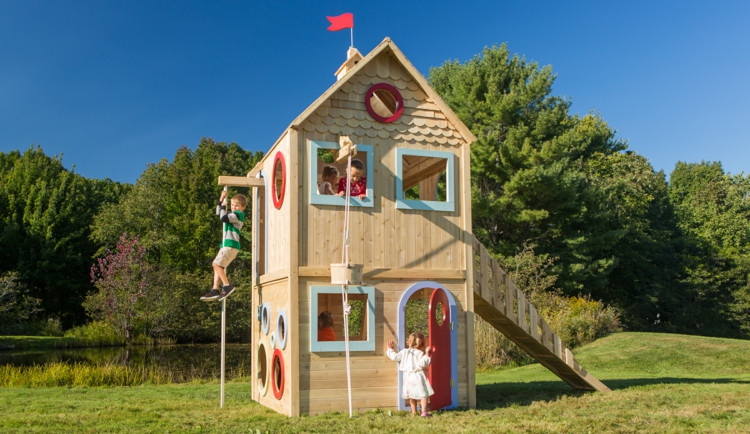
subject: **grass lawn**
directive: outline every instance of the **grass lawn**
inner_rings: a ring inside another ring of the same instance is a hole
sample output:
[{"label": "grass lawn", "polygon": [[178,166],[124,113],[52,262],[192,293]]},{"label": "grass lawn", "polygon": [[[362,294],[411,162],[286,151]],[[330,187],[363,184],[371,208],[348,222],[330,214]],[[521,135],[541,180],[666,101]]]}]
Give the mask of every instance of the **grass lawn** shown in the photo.
[{"label": "grass lawn", "polygon": [[45,432],[181,432],[190,431],[235,432],[493,432],[518,431],[551,432],[750,432],[750,341],[647,333],[618,333],[578,349],[575,354],[580,363],[612,389],[613,393],[577,392],[539,365],[477,373],[477,408],[434,413],[431,419],[413,418],[402,412],[374,411],[363,412],[350,419],[347,414],[333,413],[309,417],[289,418],[277,414],[251,401],[249,382],[241,381],[227,383],[224,409],[219,409],[219,384],[144,385],[135,387],[17,388],[0,388],[0,432],[36,431]]}]

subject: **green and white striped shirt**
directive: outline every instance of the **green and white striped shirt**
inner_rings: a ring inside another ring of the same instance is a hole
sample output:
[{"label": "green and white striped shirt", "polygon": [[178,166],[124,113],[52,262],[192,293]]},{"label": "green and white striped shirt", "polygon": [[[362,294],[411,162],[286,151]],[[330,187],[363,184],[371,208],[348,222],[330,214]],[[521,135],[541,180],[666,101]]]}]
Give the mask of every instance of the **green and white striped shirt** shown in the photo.
[{"label": "green and white striped shirt", "polygon": [[216,212],[223,224],[223,233],[221,247],[228,247],[240,250],[240,233],[243,226],[245,217],[244,213],[238,210],[233,212],[228,212],[224,206],[217,206]]}]

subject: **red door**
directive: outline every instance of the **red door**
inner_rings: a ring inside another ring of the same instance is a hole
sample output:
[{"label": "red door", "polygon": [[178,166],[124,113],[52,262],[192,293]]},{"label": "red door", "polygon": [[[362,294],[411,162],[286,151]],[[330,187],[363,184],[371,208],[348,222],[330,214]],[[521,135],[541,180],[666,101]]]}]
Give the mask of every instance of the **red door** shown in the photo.
[{"label": "red door", "polygon": [[451,322],[449,304],[446,294],[442,289],[435,289],[430,296],[429,315],[429,344],[434,350],[431,360],[429,380],[435,393],[430,398],[430,410],[436,410],[451,405],[452,394],[451,389],[451,333],[450,326]]}]

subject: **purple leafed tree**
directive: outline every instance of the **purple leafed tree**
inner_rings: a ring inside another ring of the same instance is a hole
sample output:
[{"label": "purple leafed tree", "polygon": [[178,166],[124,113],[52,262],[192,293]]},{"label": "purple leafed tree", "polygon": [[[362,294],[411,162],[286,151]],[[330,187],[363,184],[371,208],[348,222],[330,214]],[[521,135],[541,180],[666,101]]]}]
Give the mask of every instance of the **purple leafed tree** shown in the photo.
[{"label": "purple leafed tree", "polygon": [[123,232],[114,252],[107,250],[107,254],[103,257],[98,259],[96,264],[92,265],[90,272],[92,282],[99,291],[87,297],[84,303],[86,310],[95,318],[111,325],[123,335],[128,342],[132,339],[134,327],[144,315],[139,300],[146,296],[151,276],[152,268],[146,264],[145,257],[146,253],[144,247],[138,244],[138,237],[129,238]]}]

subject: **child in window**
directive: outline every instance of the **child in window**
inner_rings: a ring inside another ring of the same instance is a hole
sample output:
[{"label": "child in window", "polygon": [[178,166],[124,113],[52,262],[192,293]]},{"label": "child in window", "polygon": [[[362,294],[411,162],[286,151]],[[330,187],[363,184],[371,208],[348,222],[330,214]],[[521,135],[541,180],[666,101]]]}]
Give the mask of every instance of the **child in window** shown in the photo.
[{"label": "child in window", "polygon": [[428,346],[425,353],[418,348],[425,348],[425,339],[423,334],[419,332],[414,332],[409,337],[407,341],[407,348],[397,352],[395,342],[391,340],[386,343],[386,354],[389,359],[399,362],[399,371],[403,372],[402,394],[402,398],[409,400],[412,415],[417,415],[417,400],[420,400],[422,412],[421,417],[431,417],[427,410],[427,401],[429,396],[435,394],[423,370],[431,363],[430,355],[432,349]]},{"label": "child in window", "polygon": [[333,328],[334,324],[333,318],[331,312],[327,311],[324,311],[319,314],[318,319],[318,342],[327,341],[335,341],[335,333]]},{"label": "child in window", "polygon": [[338,178],[338,171],[336,167],[327,165],[328,166],[324,166],[321,176],[322,181],[318,183],[317,189],[317,193],[323,195],[332,195],[336,194],[332,186],[337,184]]},{"label": "child in window", "polygon": [[[365,171],[363,162],[358,159],[353,159],[351,162],[351,168],[349,171],[348,175],[350,179],[350,197],[357,197],[360,199],[365,199],[367,192],[367,185],[366,178],[364,175]],[[347,177],[342,177],[339,181],[337,194],[342,197],[346,195]]]}]

